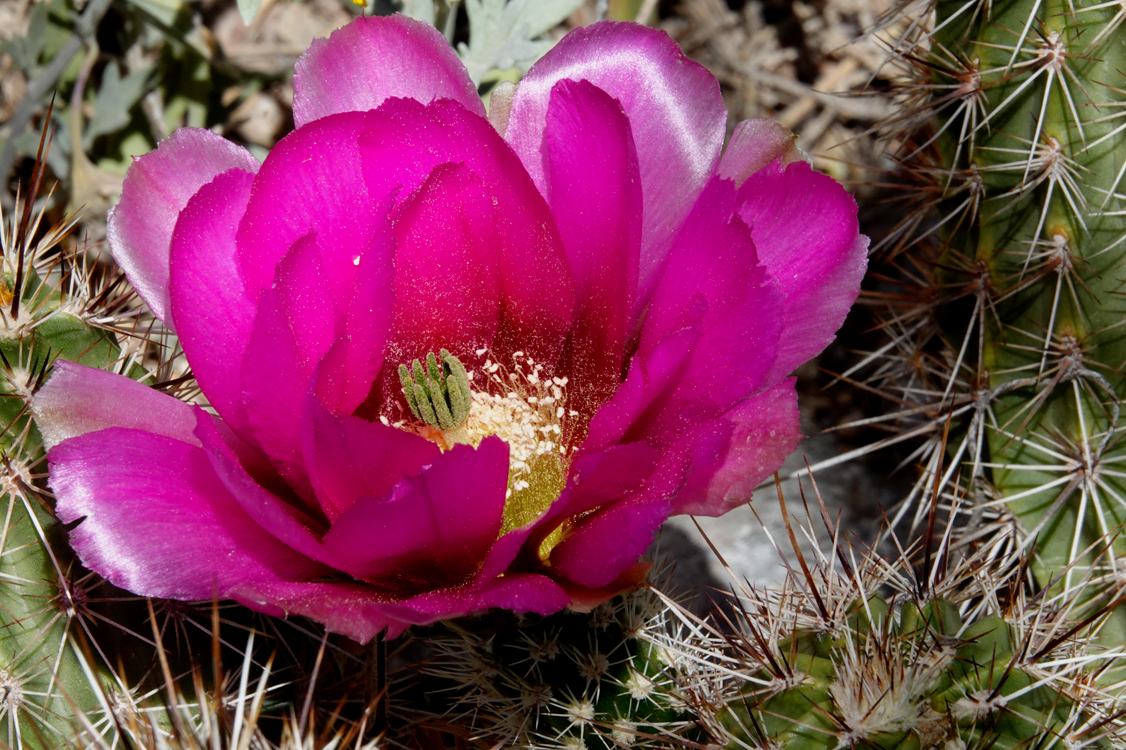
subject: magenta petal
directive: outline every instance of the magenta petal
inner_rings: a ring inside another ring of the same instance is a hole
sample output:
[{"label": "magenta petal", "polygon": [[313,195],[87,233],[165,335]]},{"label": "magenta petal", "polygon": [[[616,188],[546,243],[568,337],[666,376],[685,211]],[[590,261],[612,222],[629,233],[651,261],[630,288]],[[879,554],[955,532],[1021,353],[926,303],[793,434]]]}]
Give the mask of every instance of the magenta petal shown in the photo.
[{"label": "magenta petal", "polygon": [[560,370],[583,388],[572,390],[573,407],[585,412],[604,402],[615,390],[621,378],[625,342],[630,332],[630,317],[636,292],[642,216],[642,195],[637,156],[628,119],[617,102],[591,83],[561,80],[552,91],[543,141],[546,193],[562,237],[576,289],[576,312],[567,361]]},{"label": "magenta petal", "polygon": [[190,405],[123,376],[57,359],[47,382],[32,399],[31,408],[45,445],[49,449],[68,439],[111,427],[123,427],[146,431],[194,445],[200,445],[194,434],[196,417]]},{"label": "magenta petal", "polygon": [[[338,253],[321,254],[327,267],[328,283],[335,286],[328,304],[332,305],[337,339],[321,361],[317,379],[316,392],[321,401],[333,414],[351,414],[369,397],[373,382],[382,368],[391,333],[396,299],[388,291],[392,286],[395,272],[393,262],[395,249],[389,219],[376,229],[367,248],[349,261]],[[327,301],[310,298],[308,303],[325,305]],[[376,209],[386,214],[386,203]]]},{"label": "magenta petal", "polygon": [[460,583],[472,575],[495,542],[500,528],[508,479],[508,445],[498,438],[487,437],[477,449],[460,445],[440,455],[416,476],[403,479],[386,497],[361,499],[340,515],[323,541],[348,573],[365,579],[398,578],[407,591],[416,586],[424,588]]},{"label": "magenta petal", "polygon": [[306,399],[305,426],[302,431],[304,456],[309,475],[324,513],[331,522],[361,498],[383,497],[407,475],[417,475],[424,466],[437,458],[439,450],[436,444],[406,431],[348,416],[333,416],[313,397]]},{"label": "magenta petal", "polygon": [[635,24],[600,23],[570,32],[532,68],[517,88],[505,136],[542,190],[546,184],[542,145],[553,87],[560,79],[588,80],[620,103],[629,119],[639,158],[644,210],[638,303],[645,299],[675,233],[718,163],[725,133],[726,113],[718,82],[704,67],[688,59],[668,34]]},{"label": "magenta petal", "polygon": [[385,195],[399,188],[402,200],[414,194],[438,165],[462,163],[478,177],[494,202],[495,225],[491,228],[498,244],[492,250],[499,268],[501,308],[500,326],[492,347],[495,358],[506,362],[511,353],[520,349],[547,367],[556,362],[571,323],[574,298],[566,257],[550,211],[515,155],[486,120],[445,99],[425,107],[412,100],[390,99],[369,116],[368,126],[360,140],[365,181],[370,195]]},{"label": "magenta petal", "polygon": [[255,315],[255,305],[247,294],[237,259],[235,234],[249,198],[253,175],[233,170],[222,174],[198,190],[181,213],[171,241],[169,295],[180,341],[191,364],[193,373],[210,402],[237,431],[244,425],[239,379],[230,375],[243,358]]},{"label": "magenta petal", "polygon": [[479,178],[463,164],[442,164],[433,171],[416,193],[405,203],[395,221],[396,250],[394,282],[395,314],[391,348],[405,364],[446,347],[462,358],[492,344],[498,328],[500,312],[500,272],[496,249],[501,244],[494,227],[500,222],[492,199]]},{"label": "magenta petal", "polygon": [[591,516],[569,530],[564,540],[551,550],[552,568],[561,576],[582,586],[597,588],[610,584],[642,555],[653,541],[654,533],[670,514],[671,508],[667,500],[643,495],[622,500],[616,505]]},{"label": "magenta petal", "polygon": [[783,332],[779,341],[777,358],[767,378],[774,381],[789,374],[794,368],[821,352],[833,339],[857,296],[867,263],[867,239],[859,236],[856,204],[840,185],[830,178],[814,171],[803,161],[784,168],[775,163],[758,171],[745,182],[738,195],[739,214],[749,227],[761,260],[778,282],[785,298]]},{"label": "magenta petal", "polygon": [[609,401],[600,408],[590,423],[587,437],[582,446],[582,453],[602,451],[620,442],[649,406],[674,383],[684,368],[699,335],[699,326],[691,326],[664,336],[644,358],[636,356],[632,359],[628,376]]},{"label": "magenta petal", "polygon": [[638,491],[653,471],[660,453],[657,449],[643,442],[619,445],[598,453],[585,453],[576,459],[570,470],[570,487],[552,507],[550,511],[555,511],[557,506],[568,515],[578,515],[611,503]]},{"label": "magenta petal", "polygon": [[243,400],[250,433],[280,472],[306,500],[311,499],[311,491],[301,455],[300,425],[303,405],[319,363],[332,346],[336,338],[333,311],[326,301],[331,299],[316,237],[310,235],[295,244],[292,251],[278,266],[277,281],[262,297],[241,370]]},{"label": "magenta petal", "polygon": [[767,390],[751,397],[719,418],[693,427],[663,458],[680,464],[676,480],[678,491],[673,500],[673,513],[719,516],[750,500],[755,487],[779,467],[788,455],[796,450],[801,437],[794,379],[789,378]]},{"label": "magenta petal", "polygon": [[297,508],[285,502],[263,487],[239,464],[237,456],[231,451],[209,419],[200,419],[196,433],[216,475],[233,498],[246,513],[266,531],[290,547],[313,560],[335,567],[336,563],[320,544],[320,535],[315,529],[316,523]]},{"label": "magenta petal", "polygon": [[272,582],[247,582],[231,591],[230,596],[244,605],[265,614],[277,617],[295,615],[308,617],[322,623],[328,631],[346,636],[362,644],[366,644],[382,631],[388,630],[388,639],[400,634],[411,624],[425,624],[439,618],[415,622],[395,617],[400,613],[393,607],[387,608],[388,598],[370,586],[356,583]]},{"label": "magenta petal", "polygon": [[770,118],[754,118],[738,122],[717,168],[717,176],[734,181],[739,187],[753,174],[776,160],[782,159],[784,164],[801,158],[801,154],[796,145],[796,135]]},{"label": "magenta petal", "polygon": [[292,615],[306,616],[324,624],[327,630],[347,636],[364,644],[386,629],[385,638],[395,638],[412,624],[425,625],[444,619],[466,615],[492,607],[503,607],[518,612],[554,613],[567,606],[571,600],[556,583],[543,576],[531,574],[516,574],[492,581],[482,588],[466,587],[429,592],[404,601],[392,601],[371,587],[361,584],[315,583],[265,583],[247,584],[231,595],[247,606],[273,616]]},{"label": "magenta petal", "polygon": [[783,301],[782,293],[758,261],[750,231],[738,217],[732,217],[734,190],[732,183],[717,178],[711,182],[682,228],[670,252],[645,319],[638,355],[643,360],[665,335],[697,325],[700,331],[691,356],[672,390],[650,409],[642,424],[634,426],[634,434],[663,443],[685,426],[718,416],[761,386],[775,359],[781,327],[778,313]]},{"label": "magenta petal", "polygon": [[570,604],[570,598],[558,584],[545,576],[535,574],[519,573],[491,579],[481,587],[464,587],[443,589],[425,593],[397,604],[395,613],[405,621],[427,623],[482,611],[494,607],[500,607],[518,613],[554,614]]},{"label": "magenta petal", "polygon": [[107,238],[116,259],[131,283],[155,314],[170,327],[174,327],[169,300],[169,247],[178,216],[198,189],[222,173],[235,169],[254,174],[259,168],[259,162],[246,150],[205,129],[183,128],[160,143],[157,149],[135,160],[125,179],[119,204],[110,211],[107,223]]},{"label": "magenta petal", "polygon": [[426,104],[437,98],[451,98],[472,112],[484,117],[484,107],[464,66],[443,36],[430,25],[402,16],[360,18],[331,34],[328,39],[316,39],[296,63],[294,78],[294,121],[299,128],[315,120],[335,113],[372,110],[389,97],[411,98]]},{"label": "magenta petal", "polygon": [[273,282],[277,265],[297,240],[315,233],[324,252],[341,256],[342,263],[326,256],[326,266],[332,274],[334,292],[348,293],[347,282],[336,283],[335,278],[369,244],[377,231],[385,231],[387,212],[376,210],[387,191],[369,196],[360,168],[357,138],[366,126],[366,114],[346,113],[323,119],[291,133],[278,143],[264,162],[255,180],[250,199],[237,234],[239,257],[248,294],[255,300]]},{"label": "magenta petal", "polygon": [[323,574],[325,569],[274,538],[245,513],[218,480],[203,449],[167,437],[133,429],[112,428],[75,437],[52,448],[48,456],[51,466],[50,486],[57,500],[56,511],[64,523],[85,519],[70,532],[70,541],[85,565],[107,577],[113,583],[141,595],[185,599],[224,598],[231,589],[251,581],[306,580]]}]

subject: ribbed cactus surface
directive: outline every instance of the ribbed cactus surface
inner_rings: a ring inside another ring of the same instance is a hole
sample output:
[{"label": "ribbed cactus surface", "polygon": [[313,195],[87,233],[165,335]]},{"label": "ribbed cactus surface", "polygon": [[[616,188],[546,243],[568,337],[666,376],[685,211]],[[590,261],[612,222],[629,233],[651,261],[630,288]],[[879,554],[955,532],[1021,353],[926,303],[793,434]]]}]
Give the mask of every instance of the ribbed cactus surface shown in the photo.
[{"label": "ribbed cactus surface", "polygon": [[[879,353],[881,387],[906,407],[898,415],[911,433],[930,435],[922,452],[924,468],[907,508],[914,508],[916,528],[935,496],[948,503],[968,498],[977,510],[967,539],[1012,526],[1020,531],[1009,553],[1035,550],[1032,565],[1038,585],[1070,587],[1095,606],[1116,599],[1115,575],[1126,547],[1126,481],[1120,400],[1126,392],[1126,265],[1126,46],[1122,41],[1123,4],[1093,0],[1040,0],[998,3],[969,0],[939,0],[922,9],[903,7],[888,26],[892,58],[904,75],[894,88],[904,106],[889,131],[908,181],[909,214],[893,235],[892,254],[907,291],[889,295],[894,346]],[[1111,577],[1077,592],[1092,569]],[[1126,631],[1115,625],[1106,631],[1120,642]]]},{"label": "ribbed cactus surface", "polygon": [[669,748],[694,747],[706,737],[687,701],[688,686],[680,669],[676,649],[658,645],[656,635],[665,633],[670,621],[666,603],[645,588],[601,605],[588,614],[566,613],[550,617],[518,617],[506,612],[451,624],[416,636],[438,654],[426,669],[458,704],[442,719],[487,747],[499,742],[522,748],[577,748],[654,747]]},{"label": "ribbed cactus surface", "polygon": [[105,730],[109,725],[103,700],[117,688],[96,644],[88,637],[97,623],[90,610],[98,581],[87,579],[68,548],[66,534],[53,515],[43,482],[45,463],[39,435],[28,410],[28,401],[57,357],[104,369],[125,367],[118,341],[110,329],[125,315],[129,292],[109,276],[94,272],[74,249],[65,247],[74,220],[46,226],[45,211],[33,211],[31,194],[13,214],[0,217],[3,258],[0,273],[0,520],[0,717],[0,743],[9,748],[58,748],[72,742],[77,735],[76,715],[86,713]]}]

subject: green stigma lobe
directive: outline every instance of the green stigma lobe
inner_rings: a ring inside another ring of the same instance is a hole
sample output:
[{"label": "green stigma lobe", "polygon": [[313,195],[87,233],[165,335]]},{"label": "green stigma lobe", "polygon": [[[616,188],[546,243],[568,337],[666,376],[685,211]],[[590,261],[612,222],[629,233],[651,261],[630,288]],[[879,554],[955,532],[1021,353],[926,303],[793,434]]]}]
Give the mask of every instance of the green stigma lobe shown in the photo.
[{"label": "green stigma lobe", "polygon": [[401,364],[398,371],[403,392],[412,413],[421,422],[444,432],[454,430],[464,425],[469,413],[471,397],[468,375],[462,363],[445,348],[440,351],[441,363],[432,351],[427,355],[425,368],[418,358],[412,362],[411,368]]}]

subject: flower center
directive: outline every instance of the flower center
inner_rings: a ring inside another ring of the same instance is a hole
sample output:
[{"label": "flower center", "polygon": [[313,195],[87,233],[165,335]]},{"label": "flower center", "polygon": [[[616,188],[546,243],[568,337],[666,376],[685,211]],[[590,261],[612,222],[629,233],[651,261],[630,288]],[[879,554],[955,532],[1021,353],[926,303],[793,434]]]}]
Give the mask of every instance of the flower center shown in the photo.
[{"label": "flower center", "polygon": [[400,379],[409,408],[419,424],[395,424],[432,440],[445,450],[456,444],[478,445],[488,436],[495,435],[509,444],[509,476],[501,536],[536,519],[559,497],[565,485],[570,457],[566,419],[578,415],[567,407],[567,378],[545,378],[542,367],[522,352],[514,352],[511,367],[492,361],[486,349],[477,350],[477,356],[486,358],[480,372],[468,372],[458,359],[443,349],[438,356],[428,354],[425,368],[419,360],[399,367]]}]

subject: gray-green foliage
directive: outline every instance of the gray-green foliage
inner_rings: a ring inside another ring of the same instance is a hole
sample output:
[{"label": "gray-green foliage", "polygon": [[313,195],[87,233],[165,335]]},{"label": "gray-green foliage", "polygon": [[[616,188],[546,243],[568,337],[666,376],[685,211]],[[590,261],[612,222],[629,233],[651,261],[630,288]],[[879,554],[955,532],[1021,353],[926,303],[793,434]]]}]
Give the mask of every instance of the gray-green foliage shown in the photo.
[{"label": "gray-green foliage", "polygon": [[487,80],[517,79],[554,44],[554,40],[544,38],[547,32],[562,22],[582,4],[582,0],[465,0],[470,26],[470,41],[459,46],[458,52],[473,81],[479,84]]}]

